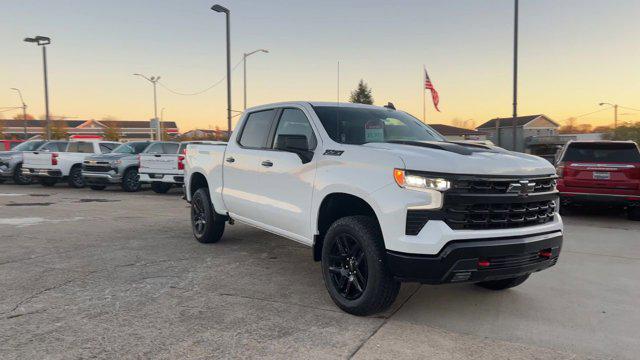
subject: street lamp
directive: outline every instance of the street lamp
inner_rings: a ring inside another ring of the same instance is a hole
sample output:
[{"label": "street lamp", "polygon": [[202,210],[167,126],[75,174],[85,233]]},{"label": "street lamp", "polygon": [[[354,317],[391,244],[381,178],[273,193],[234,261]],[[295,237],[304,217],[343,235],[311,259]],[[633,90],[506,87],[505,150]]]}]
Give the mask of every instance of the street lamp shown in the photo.
[{"label": "street lamp", "polygon": [[[139,76],[148,81],[153,85],[154,110],[154,121],[155,119],[157,123],[158,121],[157,110],[157,84],[160,79],[160,76],[154,76],[148,77],[144,75],[137,73],[132,74],[135,76]],[[158,123],[157,135],[156,133],[157,139],[160,139],[160,127]]]},{"label": "street lamp", "polygon": [[26,112],[27,106],[24,101],[20,90],[17,88],[11,88],[11,90],[13,90],[17,92],[20,98],[21,104],[22,102],[23,115],[24,135],[24,139],[26,140],[28,135],[27,134],[27,119]]},{"label": "street lamp", "polygon": [[614,109],[614,129],[618,128],[617,127],[618,117],[618,105],[604,102],[602,102],[598,105],[601,106],[608,105],[613,107]]},{"label": "street lamp", "polygon": [[41,36],[37,36],[32,38],[25,38],[24,42],[35,43],[39,46],[42,46],[43,59],[44,77],[45,102],[46,122],[46,139],[50,140],[51,135],[50,118],[49,108],[48,87],[47,63],[46,52],[46,45],[49,45],[51,43],[51,39],[48,37]]},{"label": "street lamp", "polygon": [[224,13],[226,17],[226,44],[227,66],[227,110],[228,130],[228,134],[231,135],[231,118],[232,120],[231,111],[231,80],[230,47],[230,10],[218,4],[211,6],[211,10],[215,11],[219,13]]},{"label": "street lamp", "polygon": [[263,49],[259,49],[248,53],[244,53],[243,56],[243,63],[244,91],[244,110],[246,110],[247,106],[247,80],[246,61],[247,57],[256,53],[261,52],[265,53],[269,53],[269,50]]}]

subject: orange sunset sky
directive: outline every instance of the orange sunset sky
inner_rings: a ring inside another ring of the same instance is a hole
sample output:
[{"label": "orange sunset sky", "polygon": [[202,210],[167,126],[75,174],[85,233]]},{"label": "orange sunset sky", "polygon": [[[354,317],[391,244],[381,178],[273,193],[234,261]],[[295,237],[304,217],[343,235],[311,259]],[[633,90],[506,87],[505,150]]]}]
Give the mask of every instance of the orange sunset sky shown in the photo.
[{"label": "orange sunset sky", "polygon": [[[336,63],[341,62],[339,98],[344,102],[361,77],[372,87],[376,104],[394,103],[396,107],[422,118],[422,65],[426,65],[440,96],[441,114],[428,105],[427,123],[443,123],[473,119],[477,125],[495,116],[511,116],[513,0],[406,1],[237,1],[220,2],[232,10],[232,64],[241,60],[242,53],[265,47],[270,54],[255,54],[248,59],[248,106],[287,100],[336,100]],[[224,77],[225,69],[224,17],[208,9],[214,1],[123,1],[27,1],[2,2],[0,14],[0,69],[0,107],[19,106],[19,99],[11,87],[20,88],[31,113],[39,117],[44,113],[41,54],[35,45],[22,42],[23,37],[39,35],[51,36],[52,43],[48,49],[52,114],[80,119],[112,117],[123,120],[150,119],[153,115],[151,84],[130,74],[161,75],[163,84],[180,92],[193,92],[206,88]],[[543,113],[563,124],[567,118],[602,109],[599,113],[579,118],[577,123],[612,124],[613,111],[598,106],[599,102],[613,102],[632,109],[640,109],[640,1],[520,0],[519,115]],[[225,81],[198,96],[180,96],[158,87],[159,108],[164,108],[164,120],[175,120],[183,132],[193,128],[226,127],[226,85]],[[233,72],[233,109],[242,110],[242,65]],[[620,109],[620,121],[640,121],[640,110]],[[14,117],[16,111],[5,111],[0,118]]]}]

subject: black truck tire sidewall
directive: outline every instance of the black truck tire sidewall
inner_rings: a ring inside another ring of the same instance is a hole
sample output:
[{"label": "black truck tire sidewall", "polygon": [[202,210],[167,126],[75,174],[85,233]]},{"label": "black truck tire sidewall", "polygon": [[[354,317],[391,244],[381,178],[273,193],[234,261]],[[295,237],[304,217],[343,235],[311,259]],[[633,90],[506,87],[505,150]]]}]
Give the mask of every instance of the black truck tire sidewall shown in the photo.
[{"label": "black truck tire sidewall", "polygon": [[[226,219],[216,213],[211,203],[208,189],[204,188],[200,188],[195,192],[191,201],[191,220],[193,233],[196,240],[202,243],[215,243],[220,240],[224,232]],[[196,219],[194,214],[196,201],[202,204],[204,211],[204,215],[206,222],[204,231],[200,234],[196,231],[195,224]]]},{"label": "black truck tire sidewall", "polygon": [[[379,229],[374,220],[365,216],[349,216],[336,220],[327,231],[323,244],[322,255],[322,269],[324,281],[330,296],[336,305],[346,312],[355,315],[363,316],[370,315],[383,311],[391,305],[397,296],[400,286],[400,282],[396,280],[388,270],[384,261],[385,249]],[[367,263],[368,277],[364,291],[360,297],[350,300],[343,297],[335,287],[330,277],[329,264],[329,255],[337,235],[344,231],[353,237],[364,251]]]},{"label": "black truck tire sidewall", "polygon": [[129,192],[138,192],[141,188],[141,184],[138,177],[138,168],[130,168],[125,171],[122,180],[122,187],[124,191]]}]

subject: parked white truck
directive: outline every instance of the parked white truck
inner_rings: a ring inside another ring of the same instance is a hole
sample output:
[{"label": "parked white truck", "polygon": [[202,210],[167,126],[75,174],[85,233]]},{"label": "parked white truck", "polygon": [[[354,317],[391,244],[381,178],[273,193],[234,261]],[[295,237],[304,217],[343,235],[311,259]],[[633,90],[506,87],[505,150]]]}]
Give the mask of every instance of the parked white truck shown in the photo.
[{"label": "parked white truck", "polygon": [[223,142],[205,141],[190,141],[181,143],[171,142],[158,142],[151,145],[143,152],[138,156],[139,162],[139,179],[141,183],[149,183],[153,191],[157,193],[166,193],[174,186],[182,186],[184,182],[184,168],[185,150],[189,144],[224,144]]},{"label": "parked white truck", "polygon": [[563,227],[558,211],[555,168],[544,159],[491,146],[450,142],[415,118],[394,108],[352,104],[289,102],[256,107],[247,110],[226,146],[190,146],[186,151],[185,174],[186,199],[191,203],[191,222],[195,238],[202,243],[217,242],[222,236],[227,222],[240,221],[312,247],[314,260],[321,261],[324,282],[333,301],[344,311],[358,315],[374,314],[390,306],[398,294],[400,281],[416,281],[429,284],[472,282],[489,289],[500,290],[520,285],[533,273],[555,265],[562,245]]},{"label": "parked white truck", "polygon": [[108,153],[121,144],[117,142],[97,140],[76,140],[70,141],[63,152],[45,152],[37,151],[24,153],[22,169],[23,173],[39,180],[43,186],[54,186],[58,181],[67,180],[70,186],[77,188],[84,187],[85,183],[82,174],[82,164],[85,158],[90,155]]}]

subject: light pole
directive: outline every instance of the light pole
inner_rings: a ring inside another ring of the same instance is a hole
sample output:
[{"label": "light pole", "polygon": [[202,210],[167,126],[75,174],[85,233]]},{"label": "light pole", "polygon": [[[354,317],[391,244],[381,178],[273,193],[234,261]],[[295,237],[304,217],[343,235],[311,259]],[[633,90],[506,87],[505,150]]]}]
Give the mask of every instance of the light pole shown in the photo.
[{"label": "light pole", "polygon": [[514,39],[513,62],[513,112],[512,116],[513,118],[512,128],[513,132],[513,150],[517,152],[517,147],[516,143],[517,139],[517,126],[516,122],[517,114],[517,82],[518,54],[518,0],[515,0],[514,9]]},{"label": "light pole", "polygon": [[[144,75],[137,73],[132,74],[135,76],[139,76],[150,82],[153,86],[154,109],[154,121],[155,119],[157,123],[158,121],[157,108],[157,84],[160,79],[160,76],[154,76],[148,77]],[[157,133],[156,135],[158,139],[160,139],[159,132],[159,123]]]},{"label": "light pole", "polygon": [[247,78],[246,61],[247,57],[256,53],[261,52],[265,53],[269,53],[269,51],[265,49],[259,49],[248,53],[244,53],[243,56],[243,71],[244,95],[244,110],[246,110],[247,106]]},{"label": "light pole", "polygon": [[17,88],[10,88],[13,90],[17,92],[20,98],[22,104],[23,116],[24,135],[24,139],[26,140],[28,135],[27,134],[27,119],[26,112],[27,106],[24,101],[20,90]]},{"label": "light pole", "polygon": [[618,117],[618,105],[604,102],[598,104],[601,106],[606,105],[612,106],[614,109],[614,131],[617,127]]},{"label": "light pole", "polygon": [[45,102],[46,122],[46,139],[50,140],[51,136],[50,117],[49,108],[48,85],[47,63],[46,52],[46,45],[50,45],[51,41],[49,37],[40,36],[36,36],[33,38],[25,38],[24,41],[26,42],[35,43],[39,46],[42,46],[44,77]]},{"label": "light pole", "polygon": [[231,76],[230,43],[230,10],[218,4],[211,6],[211,10],[215,11],[219,13],[224,13],[226,16],[226,44],[227,66],[227,109],[228,131],[229,136],[232,130],[231,125],[231,121],[232,117],[231,112],[232,105],[231,104]]}]

